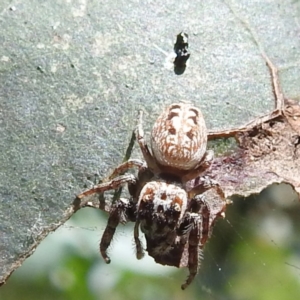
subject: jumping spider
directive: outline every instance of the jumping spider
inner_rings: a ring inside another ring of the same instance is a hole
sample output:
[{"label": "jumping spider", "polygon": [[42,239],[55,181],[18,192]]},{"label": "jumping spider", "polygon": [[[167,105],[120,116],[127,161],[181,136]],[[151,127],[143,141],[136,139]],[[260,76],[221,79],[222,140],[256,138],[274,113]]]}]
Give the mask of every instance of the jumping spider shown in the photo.
[{"label": "jumping spider", "polygon": [[[187,103],[178,103],[170,106],[159,116],[153,127],[151,137],[151,152],[145,142],[142,124],[142,113],[140,113],[138,125],[136,131],[136,137],[145,160],[130,159],[117,167],[109,177],[109,181],[100,184],[76,196],[80,200],[89,195],[101,194],[108,190],[117,189],[127,183],[131,199],[119,198],[112,205],[107,225],[100,243],[100,252],[106,263],[111,263],[107,251],[119,223],[135,222],[134,237],[137,258],[141,259],[145,253],[139,237],[139,227],[144,234],[147,245],[146,251],[158,264],[189,268],[189,275],[186,281],[180,288],[185,289],[193,280],[198,271],[203,247],[210,235],[215,221],[218,217],[223,217],[227,202],[221,189],[213,180],[200,176],[211,164],[213,157],[213,151],[206,151],[207,145],[207,131],[203,116],[200,110]],[[131,174],[119,175],[136,166],[139,170],[137,177]],[[206,197],[207,192],[212,190],[216,193],[212,196]]]}]

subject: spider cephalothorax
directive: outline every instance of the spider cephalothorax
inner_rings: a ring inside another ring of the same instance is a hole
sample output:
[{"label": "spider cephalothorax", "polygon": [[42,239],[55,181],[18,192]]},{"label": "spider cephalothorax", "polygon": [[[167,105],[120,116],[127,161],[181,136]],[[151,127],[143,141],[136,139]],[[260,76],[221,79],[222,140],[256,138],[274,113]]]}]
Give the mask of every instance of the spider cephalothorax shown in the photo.
[{"label": "spider cephalothorax", "polygon": [[[131,199],[120,198],[112,205],[107,226],[103,234],[100,244],[100,251],[106,262],[110,262],[107,252],[118,223],[135,222],[134,235],[137,259],[143,258],[144,251],[139,236],[139,228],[144,233],[147,245],[146,249],[149,255],[153,257],[157,263],[179,267],[188,267],[190,273],[182,288],[183,290],[191,283],[198,271],[202,248],[210,235],[216,219],[224,214],[227,203],[219,186],[209,178],[200,176],[210,165],[213,158],[213,152],[206,151],[207,143],[207,131],[201,111],[190,104],[184,103],[176,103],[168,107],[158,118],[153,127],[151,135],[151,152],[144,139],[141,114],[136,132],[136,136],[145,161],[136,159],[130,159],[116,168],[107,182],[98,185],[78,195],[79,200],[94,193],[101,194],[107,190],[116,189],[127,183]],[[131,174],[119,175],[136,166],[139,170],[137,177]],[[206,198],[206,193],[213,188],[214,192],[213,198]],[[219,202],[213,199],[221,199]]]}]

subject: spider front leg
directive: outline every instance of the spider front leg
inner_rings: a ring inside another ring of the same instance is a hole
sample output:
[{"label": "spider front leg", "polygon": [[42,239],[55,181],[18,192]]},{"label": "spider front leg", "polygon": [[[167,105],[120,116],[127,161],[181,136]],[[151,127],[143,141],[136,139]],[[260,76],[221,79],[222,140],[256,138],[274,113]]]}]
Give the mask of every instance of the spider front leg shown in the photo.
[{"label": "spider front leg", "polygon": [[139,238],[139,230],[140,222],[141,221],[137,220],[134,227],[134,239],[136,247],[136,255],[137,259],[142,259],[144,256],[144,252],[142,244]]},{"label": "spider front leg", "polygon": [[192,181],[192,186],[189,187],[190,191],[188,192],[189,196],[190,199],[194,198],[197,194],[198,195],[202,194],[211,189],[214,189],[218,195],[221,199],[225,199],[225,196],[223,191],[217,181],[216,181],[212,179],[207,176],[201,176],[203,177],[198,177]]},{"label": "spider front leg", "polygon": [[[108,255],[107,254],[107,250],[110,245],[116,230],[117,226],[121,223],[125,224],[128,220],[130,216],[134,216],[135,214],[135,207],[132,201],[122,198],[120,198],[113,206],[110,212],[110,214],[108,220],[107,225],[102,236],[100,244],[100,252],[103,258],[108,265],[111,261]],[[130,221],[136,221],[131,219],[130,219]]]},{"label": "spider front leg", "polygon": [[225,218],[225,212],[227,205],[233,202],[230,200],[226,199],[223,191],[217,182],[208,177],[201,177],[196,180],[197,182],[196,186],[189,193],[189,197],[191,200],[188,207],[188,211],[194,212],[200,214],[202,217],[202,221],[203,223],[202,228],[201,247],[203,247],[210,236],[211,236],[213,228],[218,218]]},{"label": "spider front leg", "polygon": [[[110,210],[108,211],[110,215],[109,214],[108,222],[103,234],[100,244],[100,252],[106,263],[110,263],[110,259],[106,252],[112,240],[117,226],[121,223],[125,223],[129,220],[131,221],[135,221],[135,206],[133,202],[122,198],[120,198],[112,205]],[[135,185],[137,181],[134,175],[130,174],[126,174],[115,178],[107,182],[99,184],[89,189],[78,195],[77,194],[77,199],[81,200],[81,203],[80,206],[82,207],[86,205],[89,199],[88,195],[89,196],[96,194],[103,194],[105,191],[110,190],[117,189],[125,184]],[[84,201],[82,201],[86,196],[88,198]]]},{"label": "spider front leg", "polygon": [[188,223],[192,223],[192,228],[189,234],[188,243],[189,243],[188,250],[188,261],[189,275],[185,283],[181,285],[182,290],[186,289],[191,283],[194,279],[198,272],[198,271],[200,264],[200,259],[202,256],[202,251],[200,247],[202,232],[202,222],[201,215],[200,215],[196,213],[187,213],[185,219],[188,219]]},{"label": "spider front leg", "polygon": [[145,169],[147,168],[147,163],[139,159],[129,159],[117,167],[116,167],[112,173],[108,178],[111,179],[115,178],[117,175],[125,173],[128,169],[130,169],[137,166],[138,170]]},{"label": "spider front leg", "polygon": [[[116,189],[127,183],[128,184],[135,184],[136,182],[136,178],[134,175],[130,174],[126,174],[121,176],[120,176],[113,179],[107,182],[106,182],[96,185],[80,194],[75,197],[80,200],[81,200],[86,197],[89,196],[96,194],[101,194],[106,191]],[[88,199],[84,201],[82,201],[81,206],[84,206],[88,200]]]},{"label": "spider front leg", "polygon": [[183,290],[192,282],[198,271],[200,264],[200,259],[202,255],[202,249],[210,236],[214,225],[217,218],[224,215],[224,211],[227,205],[231,201],[225,201],[223,192],[219,186],[213,181],[207,178],[203,178],[202,185],[198,186],[194,192],[201,192],[204,194],[198,194],[190,200],[187,210],[180,227],[182,234],[189,234],[188,243],[188,261],[189,275],[186,281],[182,286]]}]

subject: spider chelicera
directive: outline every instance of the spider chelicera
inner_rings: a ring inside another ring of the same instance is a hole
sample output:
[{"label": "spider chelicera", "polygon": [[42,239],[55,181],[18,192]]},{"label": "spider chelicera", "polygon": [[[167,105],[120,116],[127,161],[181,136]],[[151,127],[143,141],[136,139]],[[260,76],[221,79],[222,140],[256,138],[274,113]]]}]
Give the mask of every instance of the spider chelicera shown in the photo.
[{"label": "spider chelicera", "polygon": [[[136,131],[136,137],[142,153],[145,160],[130,159],[117,167],[109,177],[108,181],[97,185],[78,195],[77,199],[81,200],[87,196],[95,194],[101,194],[109,190],[117,189],[127,183],[130,199],[120,198],[115,201],[111,208],[107,224],[100,243],[100,252],[106,263],[111,263],[107,251],[119,223],[135,222],[134,231],[134,238],[137,258],[141,259],[145,253],[139,235],[139,229],[144,234],[146,241],[146,251],[158,264],[180,267],[187,267],[189,271],[189,276],[181,288],[184,289],[192,282],[198,271],[202,254],[202,248],[211,234],[213,225],[218,217],[223,217],[226,206],[229,202],[225,200],[224,194],[218,184],[206,176],[201,176],[209,167],[213,159],[213,151],[207,151],[207,131],[202,112],[190,104],[184,103],[175,103],[166,108],[156,121],[153,127],[151,135],[151,152],[145,140],[142,125],[142,113],[140,113],[138,125]],[[129,169],[135,167],[139,170],[137,176],[124,173]]]}]

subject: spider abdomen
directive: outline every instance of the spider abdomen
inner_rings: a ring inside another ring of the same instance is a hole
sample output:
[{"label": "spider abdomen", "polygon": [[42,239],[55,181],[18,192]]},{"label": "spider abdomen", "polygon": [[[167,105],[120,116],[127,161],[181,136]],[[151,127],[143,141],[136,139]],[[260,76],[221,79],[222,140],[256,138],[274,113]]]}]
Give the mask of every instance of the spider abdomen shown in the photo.
[{"label": "spider abdomen", "polygon": [[207,146],[207,130],[203,116],[200,110],[190,104],[184,103],[179,103],[170,105],[158,118],[153,127],[151,137],[151,145],[154,156],[158,163],[164,166],[168,166],[184,170],[192,169],[197,166],[205,154]]}]

